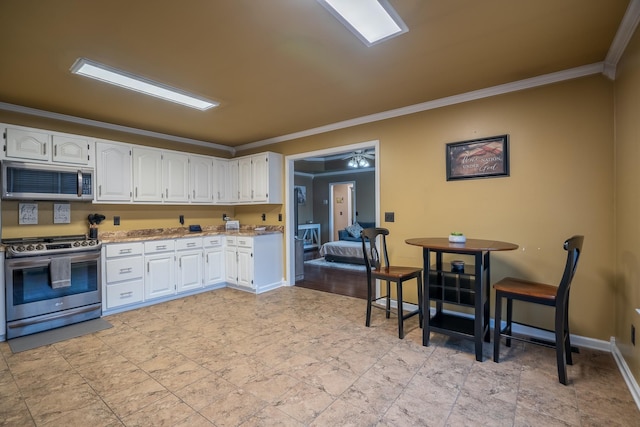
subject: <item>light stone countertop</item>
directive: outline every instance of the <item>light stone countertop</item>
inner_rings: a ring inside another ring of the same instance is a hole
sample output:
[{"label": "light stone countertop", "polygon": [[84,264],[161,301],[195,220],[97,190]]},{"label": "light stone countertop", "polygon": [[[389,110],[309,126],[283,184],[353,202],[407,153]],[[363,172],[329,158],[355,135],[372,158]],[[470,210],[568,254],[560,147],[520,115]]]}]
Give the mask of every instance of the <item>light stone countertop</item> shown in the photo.
[{"label": "light stone countertop", "polygon": [[[139,241],[159,240],[189,237],[201,237],[213,235],[223,235],[256,236],[272,234],[283,233],[283,226],[243,226],[238,230],[225,230],[224,224],[221,226],[202,226],[202,232],[190,232],[188,227],[164,228],[143,229],[124,231],[115,231],[99,232],[98,237],[102,243],[115,243]],[[265,231],[255,231],[259,227],[264,227]]]}]

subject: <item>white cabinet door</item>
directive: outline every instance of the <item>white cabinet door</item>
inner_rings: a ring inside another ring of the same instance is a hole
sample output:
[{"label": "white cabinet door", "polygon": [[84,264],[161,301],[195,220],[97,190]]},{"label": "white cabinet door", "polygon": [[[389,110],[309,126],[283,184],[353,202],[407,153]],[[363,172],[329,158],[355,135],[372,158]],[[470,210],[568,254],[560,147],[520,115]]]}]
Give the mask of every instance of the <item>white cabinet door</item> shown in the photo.
[{"label": "white cabinet door", "polygon": [[225,202],[235,203],[239,201],[239,164],[238,160],[229,160],[228,163],[228,169],[227,182],[226,187],[228,188],[228,192],[229,196]]},{"label": "white cabinet door", "polygon": [[134,201],[149,202],[162,202],[162,151],[154,149],[141,148],[137,146],[133,148],[133,159]]},{"label": "white cabinet door", "polygon": [[252,166],[251,184],[253,189],[252,194],[252,202],[267,202],[269,194],[269,178],[270,180],[268,158],[266,153],[258,155],[252,156],[251,160]]},{"label": "white cabinet door", "polygon": [[252,157],[247,157],[238,159],[238,202],[251,202],[253,198],[252,177]]},{"label": "white cabinet door", "polygon": [[249,288],[254,288],[253,281],[253,270],[254,266],[253,259],[253,252],[252,248],[242,247],[239,246],[237,249],[237,260],[238,258],[237,267],[237,277],[238,275],[237,284],[241,286]]},{"label": "white cabinet door", "polygon": [[165,152],[162,153],[162,169],[163,191],[164,191],[163,198],[165,202],[182,202],[184,203],[189,201],[189,156],[175,152]]},{"label": "white cabinet door", "polygon": [[218,204],[225,203],[230,201],[230,190],[231,192],[229,176],[229,161],[222,159],[214,159],[213,165],[214,169],[213,171],[214,179],[213,177],[214,185],[214,203]]},{"label": "white cabinet door", "polygon": [[53,161],[58,162],[85,165],[90,165],[90,154],[94,150],[90,150],[92,143],[86,138],[55,134],[52,136],[53,152]]},{"label": "white cabinet door", "polygon": [[205,257],[204,274],[204,285],[207,286],[224,282],[225,277],[224,276],[224,251],[222,246],[212,248],[206,248],[204,253]]},{"label": "white cabinet door", "polygon": [[131,154],[131,148],[129,145],[113,143],[98,142],[96,145],[97,158],[96,171],[96,201],[131,201],[132,194],[131,181],[131,167],[132,163]]},{"label": "white cabinet door", "polygon": [[237,250],[237,246],[230,246],[226,245],[224,252],[225,263],[224,261],[225,271],[225,281],[232,284],[236,284],[238,280],[238,271]]},{"label": "white cabinet door", "polygon": [[203,255],[202,248],[198,250],[190,251],[181,251],[177,252],[177,291],[178,293],[194,289],[200,288],[203,286],[202,277],[202,265]]},{"label": "white cabinet door", "polygon": [[145,299],[151,299],[171,295],[175,293],[175,278],[174,274],[175,261],[175,257],[173,252],[145,256],[145,264],[146,266],[144,282],[145,290]]},{"label": "white cabinet door", "polygon": [[213,199],[213,161],[210,157],[202,156],[195,156],[191,155],[189,160],[190,176],[191,201],[197,203],[210,203]]},{"label": "white cabinet door", "polygon": [[50,157],[50,134],[43,132],[39,132],[36,130],[26,130],[20,129],[6,128],[6,156],[9,157],[33,160],[48,160]]}]

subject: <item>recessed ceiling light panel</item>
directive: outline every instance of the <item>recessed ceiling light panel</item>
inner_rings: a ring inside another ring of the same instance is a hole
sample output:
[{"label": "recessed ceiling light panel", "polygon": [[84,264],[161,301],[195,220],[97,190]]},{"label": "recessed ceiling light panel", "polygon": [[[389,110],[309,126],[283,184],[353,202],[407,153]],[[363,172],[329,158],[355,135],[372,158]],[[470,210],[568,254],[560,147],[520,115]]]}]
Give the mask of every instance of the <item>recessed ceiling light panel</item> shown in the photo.
[{"label": "recessed ceiling light panel", "polygon": [[218,106],[219,103],[196,96],[189,93],[121,70],[83,58],[78,58],[70,69],[72,73],[88,77],[111,84],[176,103],[204,111],[210,108]]},{"label": "recessed ceiling light panel", "polygon": [[318,0],[326,9],[348,28],[362,41],[368,46],[370,46],[407,32],[408,28],[397,13],[386,0]]}]

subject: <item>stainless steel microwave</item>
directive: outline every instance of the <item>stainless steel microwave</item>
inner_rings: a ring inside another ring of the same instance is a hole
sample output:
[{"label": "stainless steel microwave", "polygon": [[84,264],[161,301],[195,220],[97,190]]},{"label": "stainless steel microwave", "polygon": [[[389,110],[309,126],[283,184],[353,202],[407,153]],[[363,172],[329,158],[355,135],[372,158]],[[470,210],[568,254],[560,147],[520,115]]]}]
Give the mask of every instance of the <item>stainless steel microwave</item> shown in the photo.
[{"label": "stainless steel microwave", "polygon": [[45,164],[28,163],[11,161],[2,161],[2,199],[25,200],[87,201],[93,200],[94,172],[93,168]]}]

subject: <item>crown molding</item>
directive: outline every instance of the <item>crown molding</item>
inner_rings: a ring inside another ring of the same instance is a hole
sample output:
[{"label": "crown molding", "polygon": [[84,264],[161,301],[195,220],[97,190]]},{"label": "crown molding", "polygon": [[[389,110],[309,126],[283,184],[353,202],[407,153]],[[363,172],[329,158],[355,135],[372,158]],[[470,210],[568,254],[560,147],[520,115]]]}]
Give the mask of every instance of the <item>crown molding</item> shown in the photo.
[{"label": "crown molding", "polygon": [[286,135],[271,138],[235,147],[237,151],[241,151],[319,134],[393,118],[476,100],[546,85],[604,72],[604,64],[600,62],[562,71],[478,90],[396,109],[339,122]]},{"label": "crown molding", "polygon": [[95,127],[155,138],[163,139],[176,142],[223,150],[235,155],[236,150],[232,147],[199,140],[172,135],[110,123],[83,118],[26,107],[8,103],[0,102],[0,110],[2,110],[29,115]]},{"label": "crown molding", "polygon": [[604,61],[604,69],[603,73],[612,80],[615,80],[617,65],[623,54],[640,21],[640,0],[631,0],[610,47],[607,55]]}]

